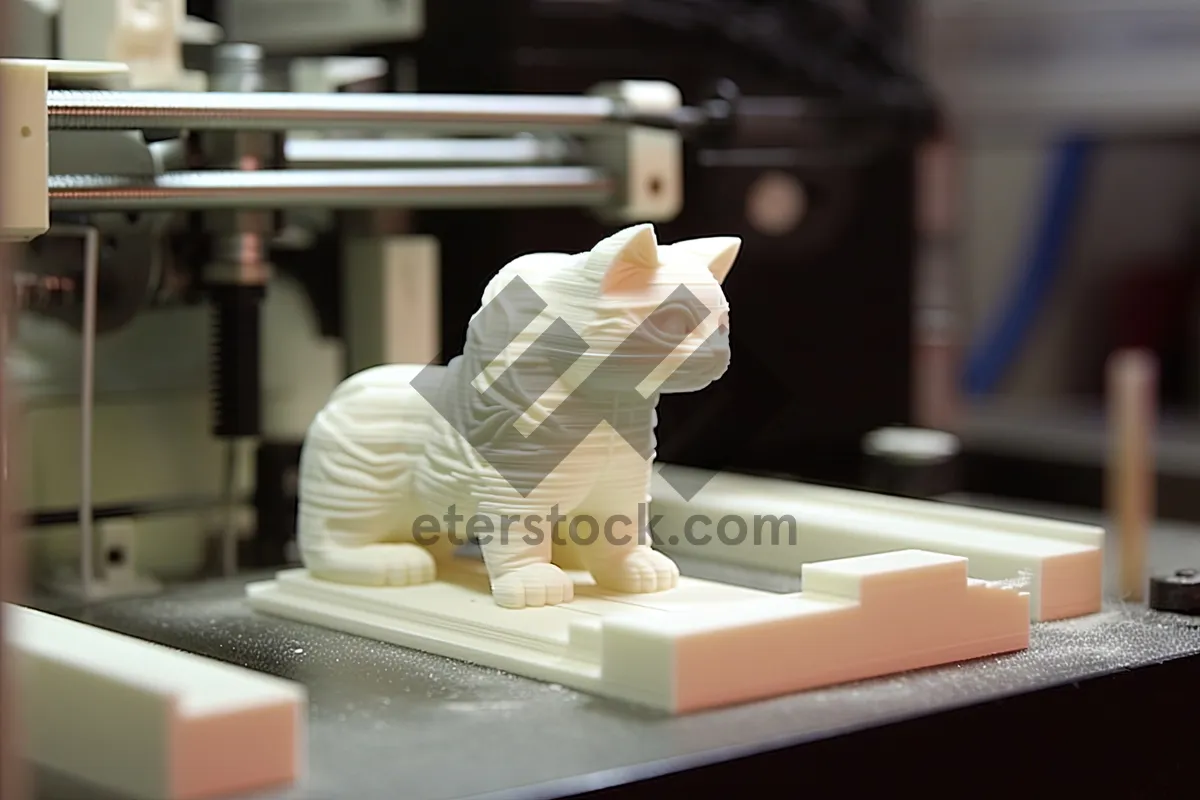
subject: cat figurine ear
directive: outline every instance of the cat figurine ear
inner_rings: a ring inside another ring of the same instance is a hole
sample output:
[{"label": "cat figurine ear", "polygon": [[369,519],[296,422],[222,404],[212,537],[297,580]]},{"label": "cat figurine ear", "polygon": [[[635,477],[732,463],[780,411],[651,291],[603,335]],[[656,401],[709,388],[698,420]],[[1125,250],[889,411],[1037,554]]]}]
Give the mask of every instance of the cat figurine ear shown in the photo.
[{"label": "cat figurine ear", "polygon": [[739,253],[742,242],[739,237],[709,237],[683,241],[670,245],[671,250],[687,253],[703,261],[719,283],[723,283],[732,268]]},{"label": "cat figurine ear", "polygon": [[591,250],[586,263],[587,272],[599,280],[602,290],[612,290],[640,278],[644,280],[646,275],[657,269],[660,265],[657,239],[652,224],[646,223],[627,228],[601,241]]}]

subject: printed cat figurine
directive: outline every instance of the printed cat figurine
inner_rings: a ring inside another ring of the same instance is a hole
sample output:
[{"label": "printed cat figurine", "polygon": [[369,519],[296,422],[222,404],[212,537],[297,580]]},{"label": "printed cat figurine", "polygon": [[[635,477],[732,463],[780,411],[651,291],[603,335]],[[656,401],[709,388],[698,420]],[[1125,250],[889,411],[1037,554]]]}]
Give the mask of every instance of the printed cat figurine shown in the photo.
[{"label": "printed cat figurine", "polygon": [[509,609],[571,601],[574,583],[556,563],[586,568],[600,588],[627,593],[657,592],[675,587],[679,573],[673,561],[650,547],[646,525],[654,447],[655,406],[661,392],[697,391],[721,376],[729,364],[728,305],[721,287],[739,252],[740,239],[722,236],[659,246],[652,225],[624,229],[582,254],[541,253],[520,257],[505,266],[487,285],[481,309],[472,317],[463,354],[445,366],[385,365],[354,374],[338,387],[307,432],[300,467],[298,538],[303,561],[313,577],[350,584],[400,586],[433,581],[439,562],[472,536],[480,542],[495,602]]}]

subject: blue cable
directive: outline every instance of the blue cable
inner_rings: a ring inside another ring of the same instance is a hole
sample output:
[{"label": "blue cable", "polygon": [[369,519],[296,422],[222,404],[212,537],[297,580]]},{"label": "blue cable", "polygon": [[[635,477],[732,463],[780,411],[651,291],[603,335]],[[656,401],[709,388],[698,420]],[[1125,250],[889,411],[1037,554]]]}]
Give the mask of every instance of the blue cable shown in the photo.
[{"label": "blue cable", "polygon": [[1032,240],[1027,265],[1009,300],[1008,307],[989,334],[968,357],[964,378],[964,389],[969,396],[987,395],[995,390],[1016,358],[1040,311],[1064,261],[1064,252],[1070,236],[1074,219],[1081,202],[1086,174],[1087,159],[1092,149],[1092,141],[1074,137],[1057,146],[1049,173],[1047,191],[1042,220]]}]

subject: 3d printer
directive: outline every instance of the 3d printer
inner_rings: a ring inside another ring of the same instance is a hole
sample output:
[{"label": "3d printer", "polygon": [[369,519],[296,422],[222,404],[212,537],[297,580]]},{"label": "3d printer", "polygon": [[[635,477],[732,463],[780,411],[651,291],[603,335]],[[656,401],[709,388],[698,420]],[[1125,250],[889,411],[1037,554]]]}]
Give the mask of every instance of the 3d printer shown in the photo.
[{"label": "3d printer", "polygon": [[[666,405],[659,440],[663,460],[849,483],[859,480],[860,438],[873,428],[910,419],[913,143],[929,122],[929,100],[893,52],[891,19],[853,18],[827,4],[661,3],[490,3],[465,31],[450,7],[401,3],[373,18],[363,4],[320,4],[281,17],[277,2],[239,2],[216,8],[166,3],[133,12],[121,4],[65,1],[54,14],[38,4],[16,4],[19,55],[127,64],[128,68],[55,67],[46,104],[49,141],[48,183],[6,184],[11,197],[48,193],[48,231],[29,244],[18,280],[27,310],[13,360],[31,410],[30,520],[42,533],[32,558],[41,576],[56,582],[81,504],[83,533],[100,521],[85,573],[101,571],[152,589],[145,573],[178,578],[206,563],[210,530],[225,529],[224,565],[283,563],[293,534],[295,466],[304,429],[324,398],[344,373],[387,361],[430,362],[455,355],[482,283],[496,264],[530,248],[568,248],[624,221],[650,220],[675,239],[718,228],[744,237],[746,270],[728,287],[739,307],[756,309],[742,324],[734,370],[717,389]],[[77,458],[88,464],[76,489],[54,477]],[[86,431],[80,444],[59,438],[76,425]],[[22,199],[25,214],[46,210]]]}]

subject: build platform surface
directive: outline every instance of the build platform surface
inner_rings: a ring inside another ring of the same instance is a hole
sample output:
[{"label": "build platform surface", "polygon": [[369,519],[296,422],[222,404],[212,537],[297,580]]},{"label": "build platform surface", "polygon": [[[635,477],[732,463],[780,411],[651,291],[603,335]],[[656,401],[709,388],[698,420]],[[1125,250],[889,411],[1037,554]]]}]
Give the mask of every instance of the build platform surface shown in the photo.
[{"label": "build platform surface", "polygon": [[[802,790],[876,788],[922,788],[924,796],[961,797],[963,781],[997,778],[996,793],[1069,785],[1074,791],[1100,787],[1113,796],[1138,796],[1179,784],[1194,764],[1195,687],[1200,685],[1200,621],[1111,603],[1097,616],[1034,625],[1028,651],[679,717],[386,644],[254,613],[244,600],[246,580],[177,588],[157,598],[110,602],[88,611],[56,609],[106,627],[292,679],[307,685],[310,701],[310,775],[303,787],[253,797],[257,800],[434,800],[492,794],[528,798],[586,794],[620,786],[627,796],[663,797],[678,789],[697,797],[778,794],[786,786]],[[1166,526],[1151,541],[1150,565],[1158,570],[1200,564],[1200,529]],[[799,578],[728,569],[717,564],[683,561],[684,574],[783,592],[798,590]],[[94,798],[47,777],[38,795],[47,800]],[[932,769],[947,782],[945,794],[928,785]],[[1121,794],[1122,781],[1135,781],[1144,791]],[[1061,769],[1045,765],[1065,755],[1071,764]]]}]

